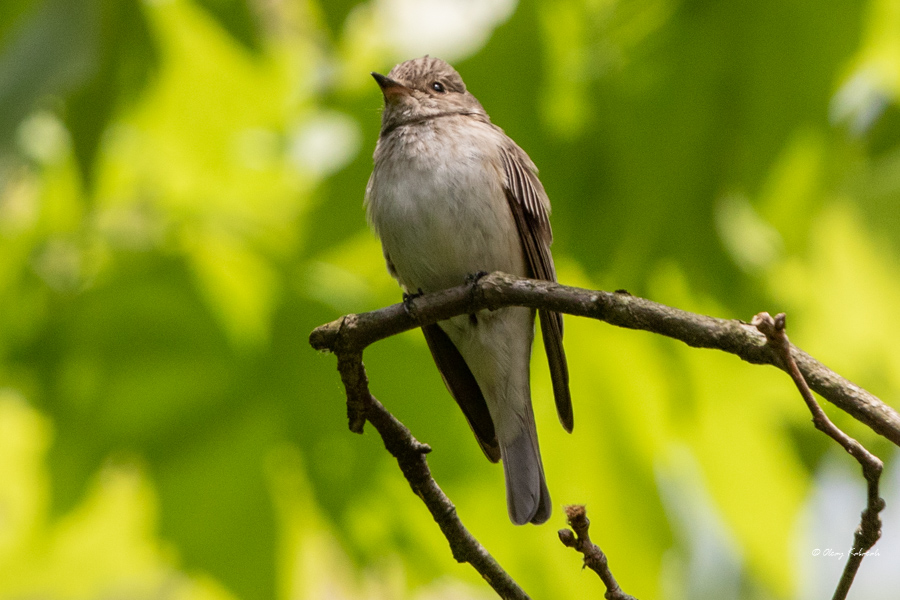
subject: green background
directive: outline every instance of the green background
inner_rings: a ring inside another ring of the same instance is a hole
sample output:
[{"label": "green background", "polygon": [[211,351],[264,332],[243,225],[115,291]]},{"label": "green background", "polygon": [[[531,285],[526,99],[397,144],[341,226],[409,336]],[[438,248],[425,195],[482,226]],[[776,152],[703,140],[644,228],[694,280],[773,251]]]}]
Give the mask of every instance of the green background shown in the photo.
[{"label": "green background", "polygon": [[[745,321],[761,310],[787,313],[790,339],[843,375],[900,408],[900,1],[550,0],[434,1],[218,0],[8,0],[0,4],[0,598],[487,599],[492,593],[471,568],[454,563],[444,539],[373,433],[350,434],[334,358],[311,351],[306,336],[318,324],[400,300],[361,208],[383,101],[369,74],[426,52],[452,61],[490,114],[534,159],[553,204],[554,254],[564,284],[630,292],[685,309]],[[603,586],[556,537],[565,503],[587,503],[594,536],[626,591],[641,598],[829,598],[865,501],[859,467],[813,430],[803,403],[785,374],[719,353],[690,349],[670,340],[569,317],[565,327],[577,427],[569,436],[557,424],[545,359],[535,352],[532,392],[555,515],[547,525],[516,528],[507,521],[501,469],[486,462],[441,382],[418,331],[380,342],[364,355],[373,393],[433,449],[429,464],[466,524],[534,598],[601,597]],[[861,568],[856,598],[893,598],[900,587],[900,481],[894,447],[830,407],[835,421],[886,460],[884,538]]]}]

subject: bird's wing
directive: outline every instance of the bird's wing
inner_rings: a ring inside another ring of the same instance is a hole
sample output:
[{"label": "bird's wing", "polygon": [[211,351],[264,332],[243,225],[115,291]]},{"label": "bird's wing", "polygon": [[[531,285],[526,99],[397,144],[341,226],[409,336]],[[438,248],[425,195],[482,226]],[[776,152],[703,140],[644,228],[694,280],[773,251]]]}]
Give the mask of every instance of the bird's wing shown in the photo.
[{"label": "bird's wing", "polygon": [[[537,176],[537,169],[525,152],[510,140],[502,152],[506,196],[515,219],[532,278],[556,282],[556,272],[549,246],[552,240],[552,235],[549,220],[549,200],[544,189]],[[573,426],[573,414],[568,382],[569,378],[566,358],[562,343],[563,330],[562,315],[551,311],[540,310],[539,314],[542,334],[550,368],[558,416],[563,427],[571,433]]]},{"label": "bird's wing", "polygon": [[498,462],[501,457],[493,423],[484,397],[478,384],[461,354],[447,335],[436,323],[421,327],[427,343],[446,386],[462,410],[484,453],[491,462]]}]

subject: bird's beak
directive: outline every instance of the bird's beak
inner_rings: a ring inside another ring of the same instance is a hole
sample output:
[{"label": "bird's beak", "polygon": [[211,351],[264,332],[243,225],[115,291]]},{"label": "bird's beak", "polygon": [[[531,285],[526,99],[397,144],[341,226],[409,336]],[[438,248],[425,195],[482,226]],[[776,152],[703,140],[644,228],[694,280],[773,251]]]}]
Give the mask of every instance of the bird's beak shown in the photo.
[{"label": "bird's beak", "polygon": [[375,72],[372,72],[371,74],[380,87],[386,100],[390,100],[410,93],[410,89],[402,84],[390,78]]}]

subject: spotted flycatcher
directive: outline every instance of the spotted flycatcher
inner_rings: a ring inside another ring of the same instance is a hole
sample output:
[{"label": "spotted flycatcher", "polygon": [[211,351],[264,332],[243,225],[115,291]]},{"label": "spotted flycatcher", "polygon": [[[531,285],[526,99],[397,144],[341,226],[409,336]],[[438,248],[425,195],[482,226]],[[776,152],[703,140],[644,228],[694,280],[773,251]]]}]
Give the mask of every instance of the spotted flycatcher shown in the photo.
[{"label": "spotted flycatcher", "polygon": [[[387,76],[372,74],[381,88],[385,102],[380,135],[374,155],[374,169],[366,190],[367,217],[381,241],[388,269],[407,293],[432,292],[463,284],[475,273],[499,271],[554,282],[556,277],[551,250],[550,203],[531,159],[498,127],[493,125],[479,101],[468,91],[459,74],[447,62],[426,56],[396,65]],[[512,307],[460,316],[421,328],[447,388],[461,408],[484,453],[493,462],[504,461],[508,513],[513,524],[544,523],[550,516],[552,507],[541,460],[530,394],[530,359],[534,334],[535,309]],[[573,419],[560,313],[540,310],[540,323],[551,372],[558,416],[566,431],[572,431]]]}]

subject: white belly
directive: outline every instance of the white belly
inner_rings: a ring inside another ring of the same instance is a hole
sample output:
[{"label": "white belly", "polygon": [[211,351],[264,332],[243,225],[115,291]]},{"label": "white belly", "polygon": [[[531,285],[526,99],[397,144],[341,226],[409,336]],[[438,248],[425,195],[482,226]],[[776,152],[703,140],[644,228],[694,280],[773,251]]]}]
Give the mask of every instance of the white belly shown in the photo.
[{"label": "white belly", "polygon": [[400,282],[410,292],[423,291],[430,292],[462,284],[469,274],[498,270],[522,276],[527,274],[519,235],[503,189],[498,148],[491,137],[492,131],[477,129],[475,135],[464,138],[457,136],[455,144],[445,144],[446,132],[429,127],[417,127],[415,144],[393,144],[377,157],[369,194],[368,210],[369,218],[382,241],[385,254],[393,264]]},{"label": "white belly", "polygon": [[[521,240],[503,188],[499,133],[488,125],[469,127],[462,138],[459,131],[451,132],[452,119],[438,119],[406,130],[407,140],[399,139],[404,130],[398,130],[386,141],[382,139],[376,152],[376,164],[367,192],[367,212],[399,281],[410,292],[431,292],[463,284],[471,273],[500,271],[525,277],[527,271]],[[439,323],[469,366],[485,398],[501,443],[519,438],[530,413],[529,362],[533,337],[534,310],[521,307],[511,307],[493,311],[480,311],[474,320],[466,314]],[[454,144],[445,142],[455,132]]]}]

